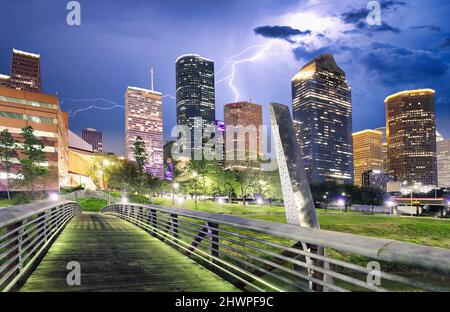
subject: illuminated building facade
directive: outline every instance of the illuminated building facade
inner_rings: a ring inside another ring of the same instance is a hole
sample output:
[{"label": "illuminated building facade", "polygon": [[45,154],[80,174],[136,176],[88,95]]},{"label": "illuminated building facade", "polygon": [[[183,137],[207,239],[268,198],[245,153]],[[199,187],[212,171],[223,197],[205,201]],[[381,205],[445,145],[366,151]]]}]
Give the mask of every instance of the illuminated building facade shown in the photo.
[{"label": "illuminated building facade", "polygon": [[436,136],[435,113],[435,91],[430,89],[418,89],[420,90],[403,91],[392,95],[386,98],[385,102],[386,108],[386,129],[388,152],[388,162],[389,174],[396,176],[399,181],[406,181],[409,185],[420,183],[424,186],[437,186]]},{"label": "illuminated building facade", "polygon": [[[225,137],[225,153],[226,157],[225,166],[228,168],[240,168],[244,166],[248,166],[247,161],[256,159],[262,154],[261,141],[262,132],[260,134],[262,123],[262,106],[254,103],[246,102],[238,102],[224,105]],[[239,154],[244,155],[245,159],[239,159]],[[242,133],[238,133],[240,130],[234,127],[242,127]],[[228,131],[233,131],[234,135],[227,135]],[[232,138],[229,141],[228,137]]]},{"label": "illuminated building facade", "polygon": [[69,185],[74,187],[82,185],[85,189],[89,189],[93,190],[97,189],[96,185],[92,180],[90,176],[90,171],[94,164],[97,157],[99,157],[94,152],[92,145],[85,141],[74,133],[69,130],[68,135],[68,145],[69,149],[68,153],[69,165]]},{"label": "illuminated building facade", "polygon": [[372,170],[376,170],[380,171],[383,170],[382,145],[382,132],[374,130],[365,130],[353,134],[354,162],[354,184],[358,186],[363,186],[363,173]]},{"label": "illuminated building facade", "polygon": [[[68,185],[68,117],[67,113],[61,111],[58,99],[56,96],[19,90],[10,88],[0,87],[0,131],[7,129],[19,144],[18,148],[16,148],[12,160],[13,165],[9,177],[12,181],[21,177],[17,176],[20,169],[20,160],[23,156],[20,146],[23,139],[21,133],[21,129],[30,125],[34,130],[34,134],[43,142],[46,155],[46,161],[39,165],[48,168],[48,175],[38,181],[34,187],[34,191],[40,191],[59,190],[60,186],[64,186]],[[5,186],[6,174],[0,165],[0,190],[5,190]],[[16,191],[21,190],[18,184],[11,183],[11,190]]]},{"label": "illuminated building facade", "polygon": [[438,179],[438,187],[450,187],[450,139],[444,140],[443,138],[437,141],[437,157]]},{"label": "illuminated building facade", "polygon": [[319,183],[327,181],[334,181],[340,183],[353,183],[352,115],[351,89],[346,79],[345,72],[338,67],[332,55],[324,54],[307,63],[292,80],[293,116],[297,139],[302,151],[305,167],[310,183]]},{"label": "illuminated building facade", "polygon": [[92,147],[94,152],[102,152],[103,150],[103,137],[102,132],[98,131],[92,128],[82,129],[82,139],[88,143],[93,146]]},{"label": "illuminated building facade", "polygon": [[382,152],[383,166],[383,170],[384,172],[388,172],[388,165],[387,148],[386,131],[386,127],[381,127],[374,130],[378,131],[382,133]]},{"label": "illuminated building facade", "polygon": [[7,87],[37,93],[41,93],[41,80],[40,59],[40,55],[14,49],[13,50],[11,72],[11,76],[0,75],[0,86]]},{"label": "illuminated building facade", "polygon": [[133,154],[133,145],[137,137],[141,137],[145,143],[146,149],[149,159],[146,169],[148,172],[161,179],[164,179],[163,148],[163,127],[162,104],[162,94],[151,90],[133,87],[128,87],[126,93],[125,121],[126,141],[125,143],[126,157],[130,160],[134,161]]},{"label": "illuminated building facade", "polygon": [[194,54],[187,54],[179,57],[176,61],[176,91],[177,123],[179,125],[188,126],[191,132],[191,147],[194,143],[194,128],[200,129],[204,130],[207,125],[215,125],[215,93],[214,70],[214,63],[213,61]]}]

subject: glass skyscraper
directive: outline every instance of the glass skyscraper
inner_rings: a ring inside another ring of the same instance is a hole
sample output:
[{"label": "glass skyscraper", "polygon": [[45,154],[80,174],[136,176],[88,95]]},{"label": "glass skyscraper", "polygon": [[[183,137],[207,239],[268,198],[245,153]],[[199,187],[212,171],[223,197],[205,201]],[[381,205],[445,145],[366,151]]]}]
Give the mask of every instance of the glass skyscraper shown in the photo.
[{"label": "glass skyscraper", "polygon": [[292,80],[293,114],[294,124],[298,141],[302,151],[305,167],[310,183],[319,183],[327,181],[334,181],[340,183],[353,183],[352,113],[351,89],[346,79],[345,72],[339,68],[331,54],[324,54],[308,62]]},{"label": "glass skyscraper", "polygon": [[437,181],[436,135],[435,112],[435,91],[431,89],[419,89],[402,91],[387,97],[385,101],[386,109],[386,128],[388,151],[388,162],[389,174],[396,176],[400,182],[407,182],[409,186],[420,183],[424,186],[437,186]]},{"label": "glass skyscraper", "polygon": [[176,94],[177,116],[177,124],[189,127],[191,131],[193,144],[194,127],[204,130],[207,125],[215,125],[215,92],[214,69],[214,63],[213,61],[194,54],[180,56],[176,61]]}]

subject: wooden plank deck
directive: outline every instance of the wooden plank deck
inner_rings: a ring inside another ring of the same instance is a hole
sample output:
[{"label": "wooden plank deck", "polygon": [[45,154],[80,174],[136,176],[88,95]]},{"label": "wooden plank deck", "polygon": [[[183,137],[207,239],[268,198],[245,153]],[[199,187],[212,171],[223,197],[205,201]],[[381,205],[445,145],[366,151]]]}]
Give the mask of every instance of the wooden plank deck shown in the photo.
[{"label": "wooden plank deck", "polygon": [[[235,287],[218,276],[136,226],[114,216],[91,213],[85,213],[70,222],[49,250],[42,261],[20,290],[46,292],[71,291],[165,291],[173,292],[196,291],[239,291]],[[65,268],[70,261],[78,261],[81,266],[81,286],[67,286],[66,277],[69,271]]]}]

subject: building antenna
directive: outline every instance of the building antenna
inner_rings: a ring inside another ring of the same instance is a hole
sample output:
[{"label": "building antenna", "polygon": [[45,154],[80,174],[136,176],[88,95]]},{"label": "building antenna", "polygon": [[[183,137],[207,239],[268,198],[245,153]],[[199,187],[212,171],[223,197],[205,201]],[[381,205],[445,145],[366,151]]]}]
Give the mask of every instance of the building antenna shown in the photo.
[{"label": "building antenna", "polygon": [[153,64],[152,57],[150,57],[151,69],[150,68],[151,78],[151,90],[154,91],[154,68]]}]

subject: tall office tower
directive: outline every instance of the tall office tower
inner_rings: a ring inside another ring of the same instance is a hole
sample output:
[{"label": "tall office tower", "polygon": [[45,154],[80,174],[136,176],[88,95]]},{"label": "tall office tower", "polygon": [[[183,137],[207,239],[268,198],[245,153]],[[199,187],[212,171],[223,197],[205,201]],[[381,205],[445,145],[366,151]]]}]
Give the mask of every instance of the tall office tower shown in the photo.
[{"label": "tall office tower", "polygon": [[388,171],[388,165],[387,148],[386,131],[386,127],[382,127],[374,129],[382,133],[382,152],[383,166],[383,170],[386,174]]},{"label": "tall office tower", "polygon": [[382,146],[382,132],[374,130],[364,130],[353,134],[354,160],[354,183],[358,186],[363,186],[363,173],[370,171],[383,171]]},{"label": "tall office tower", "polygon": [[437,159],[438,181],[438,187],[450,187],[450,139],[445,140],[442,136],[437,141]]},{"label": "tall office tower", "polygon": [[162,94],[151,90],[133,87],[128,87],[126,92],[125,99],[126,104],[125,111],[126,118],[125,121],[126,140],[125,144],[126,156],[129,160],[134,160],[133,155],[133,145],[137,137],[141,137],[145,143],[146,149],[149,159],[146,170],[160,179],[164,179],[163,148],[163,127],[162,104]]},{"label": "tall office tower", "polygon": [[82,129],[82,139],[88,143],[91,144],[94,152],[102,152],[103,150],[103,139],[102,132],[96,130],[96,129],[92,128]]},{"label": "tall office tower", "polygon": [[399,181],[405,181],[411,185],[415,183],[421,183],[425,186],[437,186],[437,180],[436,137],[435,112],[435,91],[430,89],[421,89],[419,90],[403,91],[392,95],[386,98],[385,102],[386,106],[386,128],[388,151],[388,160],[389,174],[396,176]]},{"label": "tall office tower", "polygon": [[41,91],[41,85],[40,62],[40,55],[13,49],[12,64],[11,70],[10,85],[11,88],[19,89],[31,92],[40,93]]},{"label": "tall office tower", "polygon": [[[25,127],[30,126],[34,129],[34,133],[43,143],[45,147],[46,159],[42,165],[48,168],[48,175],[36,181],[34,188],[37,191],[57,191],[62,186],[68,186],[68,114],[62,111],[56,96],[19,90],[10,88],[0,87],[0,131],[7,129],[12,135],[16,141],[23,141],[21,129]],[[19,173],[20,167],[20,161],[24,156],[23,151],[17,147],[11,160],[13,166],[8,177],[12,180],[20,179]],[[0,163],[0,191],[5,191],[5,186],[6,174],[3,167]],[[21,191],[19,183],[10,183],[11,191]]]},{"label": "tall office tower", "polygon": [[178,125],[188,126],[191,132],[192,147],[194,143],[194,127],[203,131],[207,125],[215,125],[215,93],[214,70],[214,62],[198,55],[189,54],[181,56],[176,60],[176,90],[177,122]]},{"label": "tall office tower", "polygon": [[[260,133],[262,122],[262,106],[260,105],[248,102],[238,102],[224,105],[225,136],[225,151],[226,157],[225,166],[228,168],[241,168],[249,165],[245,162],[256,158],[262,154],[261,142],[262,138],[262,133]],[[229,135],[228,131],[235,131],[234,135]],[[245,159],[240,159],[239,155],[244,155]],[[228,137],[232,137],[231,142],[229,141]],[[241,126],[241,131],[237,127]],[[257,164],[255,163],[255,169]],[[232,156],[230,160],[230,155]]]},{"label": "tall office tower", "polygon": [[351,88],[346,79],[345,72],[338,67],[332,55],[324,54],[307,63],[292,80],[293,116],[297,139],[301,148],[306,170],[310,183],[319,183],[327,181],[334,181],[340,183],[353,183],[352,115]]}]

